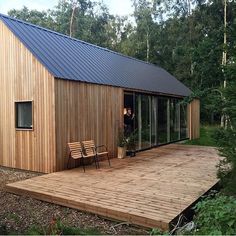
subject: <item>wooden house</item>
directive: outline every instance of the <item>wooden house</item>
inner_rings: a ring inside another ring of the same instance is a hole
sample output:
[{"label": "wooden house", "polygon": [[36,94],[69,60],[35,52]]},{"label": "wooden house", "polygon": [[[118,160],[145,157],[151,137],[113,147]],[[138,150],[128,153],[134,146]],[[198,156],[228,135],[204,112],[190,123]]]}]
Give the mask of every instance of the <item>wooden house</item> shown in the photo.
[{"label": "wooden house", "polygon": [[141,150],[154,147],[188,138],[197,138],[199,134],[199,101],[195,100],[187,106],[179,102],[185,97],[190,95],[191,91],[175,78],[162,68],[67,36],[4,15],[0,15],[0,163],[3,166],[47,173],[65,169],[68,156],[67,149],[68,142],[94,139],[97,144],[103,144],[107,145],[111,157],[116,157],[118,129],[124,124],[124,109],[130,107],[135,115],[133,127],[138,133],[136,150]]}]

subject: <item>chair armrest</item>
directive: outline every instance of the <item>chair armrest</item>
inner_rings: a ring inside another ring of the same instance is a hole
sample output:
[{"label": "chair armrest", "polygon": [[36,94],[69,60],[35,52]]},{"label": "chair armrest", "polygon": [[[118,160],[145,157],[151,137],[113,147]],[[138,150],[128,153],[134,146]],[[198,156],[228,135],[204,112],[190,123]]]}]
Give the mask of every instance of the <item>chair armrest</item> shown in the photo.
[{"label": "chair armrest", "polygon": [[84,148],[85,153],[86,155],[86,150],[90,150],[89,149],[93,151],[95,154],[96,152],[96,147],[86,147],[88,148]]},{"label": "chair armrest", "polygon": [[95,147],[96,152],[98,148],[100,148],[104,147],[106,151],[108,151],[107,147],[104,145],[99,145]]}]

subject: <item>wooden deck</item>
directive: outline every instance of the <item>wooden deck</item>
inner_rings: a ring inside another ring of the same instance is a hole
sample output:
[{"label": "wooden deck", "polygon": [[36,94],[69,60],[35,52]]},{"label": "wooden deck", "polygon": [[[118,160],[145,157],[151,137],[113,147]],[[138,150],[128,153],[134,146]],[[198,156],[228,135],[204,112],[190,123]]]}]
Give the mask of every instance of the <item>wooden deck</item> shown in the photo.
[{"label": "wooden deck", "polygon": [[201,196],[217,183],[216,172],[216,165],[219,160],[216,149],[209,147],[188,146],[179,144],[171,144],[139,153],[134,158],[116,159],[111,159],[112,167],[109,169],[107,161],[101,162],[101,168],[97,171],[94,165],[87,167],[84,174],[82,168],[78,168],[45,175],[7,185],[7,190],[12,193],[26,195],[45,201],[51,202],[65,206],[91,212],[105,217],[128,222],[147,227],[158,227],[164,230],[169,229],[171,221],[175,218]]}]

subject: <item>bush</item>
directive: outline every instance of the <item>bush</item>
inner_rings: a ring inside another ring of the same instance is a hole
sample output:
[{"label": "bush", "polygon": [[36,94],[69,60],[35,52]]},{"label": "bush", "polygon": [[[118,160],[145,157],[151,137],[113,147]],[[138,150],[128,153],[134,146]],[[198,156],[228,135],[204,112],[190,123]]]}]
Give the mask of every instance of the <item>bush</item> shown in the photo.
[{"label": "bush", "polygon": [[220,154],[220,155],[224,157],[220,162],[218,166],[218,176],[220,179],[221,184],[223,187],[223,191],[229,194],[236,195],[236,131],[233,129],[230,128],[226,129],[218,129],[215,133],[215,138]]},{"label": "bush", "polygon": [[218,166],[218,177],[219,177],[224,190],[228,194],[232,194],[236,195],[236,105],[235,107],[236,101],[236,82],[227,85],[227,88],[223,90],[223,104],[224,110],[223,108],[224,120],[224,129],[218,129],[215,133],[215,138],[220,154],[220,155],[224,157],[220,162]]},{"label": "bush", "polygon": [[217,195],[213,198],[209,198],[209,197],[202,201],[198,203],[195,207],[196,215],[193,221],[196,223],[197,227],[193,233],[193,234],[204,235],[231,235],[236,233],[236,198],[231,196]]}]

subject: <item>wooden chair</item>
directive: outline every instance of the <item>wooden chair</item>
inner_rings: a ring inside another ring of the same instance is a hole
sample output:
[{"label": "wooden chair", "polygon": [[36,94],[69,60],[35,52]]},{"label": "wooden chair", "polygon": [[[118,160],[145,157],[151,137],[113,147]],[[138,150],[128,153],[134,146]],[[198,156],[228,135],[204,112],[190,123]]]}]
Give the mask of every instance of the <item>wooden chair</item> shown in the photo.
[{"label": "wooden chair", "polygon": [[[83,146],[84,149],[87,155],[96,155],[97,166],[99,169],[99,157],[102,156],[106,155],[108,160],[109,166],[111,166],[110,162],[109,155],[107,148],[105,145],[102,145],[96,146],[94,140],[90,140],[88,141],[84,141],[82,142]],[[99,151],[99,149],[100,149],[102,148],[105,150],[103,151]]]},{"label": "wooden chair", "polygon": [[84,158],[93,157],[96,165],[96,169],[97,167],[96,154],[92,155],[87,155],[83,153],[83,148],[80,142],[75,142],[71,143],[68,143],[69,151],[70,151],[69,156],[68,162],[67,164],[67,168],[69,168],[69,165],[70,159],[79,160],[80,160],[80,165],[81,163],[82,162],[84,173],[85,171]]}]

